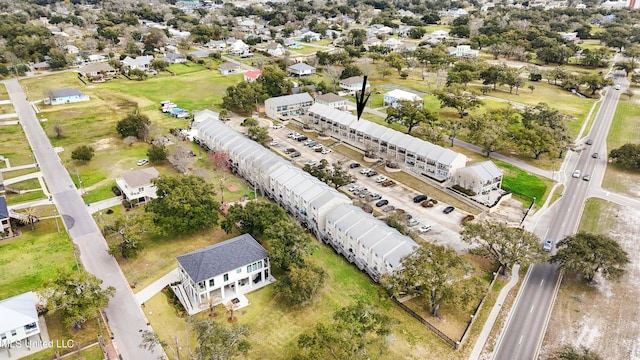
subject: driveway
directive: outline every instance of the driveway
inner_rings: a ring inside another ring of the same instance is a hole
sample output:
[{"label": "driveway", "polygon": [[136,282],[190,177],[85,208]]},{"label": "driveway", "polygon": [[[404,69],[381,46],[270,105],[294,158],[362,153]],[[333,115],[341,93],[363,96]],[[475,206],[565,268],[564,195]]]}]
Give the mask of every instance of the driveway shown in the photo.
[{"label": "driveway", "polygon": [[147,324],[147,320],[136,302],[131,289],[114,258],[107,253],[107,244],[92,217],[87,211],[86,206],[40,124],[17,79],[4,81],[11,100],[17,112],[24,130],[59,212],[62,216],[66,228],[72,240],[79,250],[81,260],[86,270],[103,280],[103,285],[116,287],[116,295],[110,300],[109,305],[105,310],[109,325],[114,335],[114,340],[124,359],[157,359],[163,352],[160,346],[156,346],[153,353],[138,347],[142,340],[141,332],[150,328]]}]

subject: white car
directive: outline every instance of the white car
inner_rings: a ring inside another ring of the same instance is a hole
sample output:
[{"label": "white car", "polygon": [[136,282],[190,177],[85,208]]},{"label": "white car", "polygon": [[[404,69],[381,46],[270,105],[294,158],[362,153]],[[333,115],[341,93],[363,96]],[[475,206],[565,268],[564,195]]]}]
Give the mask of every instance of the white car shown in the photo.
[{"label": "white car", "polygon": [[281,124],[276,124],[275,126],[274,124],[272,128],[274,129],[278,129],[283,128],[283,125]]},{"label": "white car", "polygon": [[364,168],[360,170],[360,174],[364,174],[363,175],[367,174],[372,171],[372,170],[368,168]]},{"label": "white car", "polygon": [[573,178],[579,178],[581,174],[581,171],[579,170],[575,170],[572,175]]},{"label": "white car", "polygon": [[280,143],[279,142],[274,140],[275,141],[270,142],[269,145],[272,146],[276,146]]},{"label": "white car", "polygon": [[425,225],[421,226],[418,230],[420,234],[425,233],[431,230],[431,225]]},{"label": "white car", "polygon": [[327,148],[324,148],[321,152],[321,154],[325,155],[326,154],[330,154],[328,153],[332,152],[332,150]]},{"label": "white car", "polygon": [[376,180],[377,183],[381,183],[386,181],[389,179],[386,176],[382,175],[381,175],[377,177]]},{"label": "white car", "polygon": [[137,163],[138,166],[142,166],[148,164],[149,162],[149,160],[147,159],[140,159],[142,160],[138,160]]},{"label": "white car", "polygon": [[314,166],[318,163],[314,160],[310,160],[306,162],[305,165]]}]

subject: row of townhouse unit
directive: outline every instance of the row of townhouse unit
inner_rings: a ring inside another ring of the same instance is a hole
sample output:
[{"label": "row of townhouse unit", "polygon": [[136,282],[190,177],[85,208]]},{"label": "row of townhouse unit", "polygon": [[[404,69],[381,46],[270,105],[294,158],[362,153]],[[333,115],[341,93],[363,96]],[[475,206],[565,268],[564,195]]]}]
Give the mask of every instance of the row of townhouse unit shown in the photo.
[{"label": "row of townhouse unit", "polygon": [[196,114],[192,126],[197,132],[196,139],[213,151],[224,151],[228,153],[235,172],[244,178],[259,191],[277,202],[318,237],[370,275],[374,280],[378,280],[381,274],[389,273],[398,268],[403,257],[411,253],[416,245],[414,241],[353,205],[348,197],[310,175],[286,160],[224,124],[213,111],[205,110]]},{"label": "row of townhouse unit", "polygon": [[465,167],[467,159],[464,155],[378,124],[363,119],[357,120],[356,116],[323,104],[316,103],[307,109],[307,114],[320,129],[326,131],[334,137],[356,147],[374,152],[377,156],[399,164],[406,170],[425,175],[440,181],[448,180],[458,169]]}]

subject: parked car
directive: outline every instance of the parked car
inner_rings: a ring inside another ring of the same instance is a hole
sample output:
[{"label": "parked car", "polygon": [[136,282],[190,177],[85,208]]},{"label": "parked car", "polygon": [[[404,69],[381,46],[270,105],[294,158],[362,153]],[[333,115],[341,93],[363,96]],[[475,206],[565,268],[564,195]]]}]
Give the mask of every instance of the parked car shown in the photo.
[{"label": "parked car", "polygon": [[296,140],[300,142],[301,142],[308,139],[308,137],[304,135],[301,135],[297,137]]},{"label": "parked car", "polygon": [[315,141],[308,139],[303,142],[303,144],[306,146],[308,146],[313,142]]},{"label": "parked car", "polygon": [[389,201],[385,199],[381,199],[383,200],[379,200],[376,204],[375,203],[376,207],[381,207],[387,205],[388,205]]},{"label": "parked car", "polygon": [[425,225],[421,226],[418,230],[420,234],[425,233],[431,230],[431,225]]},{"label": "parked car", "polygon": [[544,244],[543,247],[544,250],[550,252],[552,250],[553,246],[553,239],[547,239]]},{"label": "parked car", "polygon": [[586,181],[590,181],[590,176],[591,175],[587,174],[585,176],[584,174],[583,180]]},{"label": "parked car", "polygon": [[371,193],[370,200],[377,200],[381,199],[381,195],[377,193],[373,193],[372,195]]},{"label": "parked car", "polygon": [[275,141],[272,141],[268,144],[271,146],[276,146],[280,143],[279,142],[274,140]]},{"label": "parked car", "polygon": [[278,129],[283,128],[283,125],[281,124],[275,124],[277,125],[273,125],[273,129]]},{"label": "parked car", "polygon": [[354,184],[354,185],[351,186],[347,189],[351,192],[355,191],[361,188],[360,187],[360,186]]},{"label": "parked car", "polygon": [[572,175],[573,178],[579,178],[581,174],[581,171],[579,170],[575,170]]},{"label": "parked car", "polygon": [[350,168],[352,169],[357,168],[361,166],[359,163],[355,162],[354,162],[350,164],[349,167]]},{"label": "parked car", "polygon": [[420,221],[414,218],[412,218],[407,221],[407,226],[412,227],[417,225],[421,222]]},{"label": "parked car", "polygon": [[296,158],[302,155],[301,154],[299,151],[296,151],[290,154],[291,159],[292,158]]},{"label": "parked car", "polygon": [[428,198],[426,195],[422,194],[419,195],[418,195],[413,198],[413,202],[416,203],[421,203],[423,201],[428,199]]},{"label": "parked car", "polygon": [[592,154],[592,158],[596,158],[597,160],[598,156],[598,153],[596,152]]},{"label": "parked car", "polygon": [[142,166],[148,164],[149,162],[149,160],[147,159],[140,159],[142,160],[138,160],[137,163],[138,166]]},{"label": "parked car", "polygon": [[390,212],[396,209],[395,208],[393,205],[388,205],[383,208],[383,212]]},{"label": "parked car", "polygon": [[306,162],[305,161],[305,165],[314,166],[318,163],[314,160],[310,160]]},{"label": "parked car", "polygon": [[388,180],[387,176],[381,175],[377,177],[376,180],[377,183],[382,183]]},{"label": "parked car", "polygon": [[448,214],[454,211],[456,209],[452,206],[448,206],[442,211],[446,214]]},{"label": "parked car", "polygon": [[364,199],[365,198],[370,194],[370,192],[365,190],[362,190],[358,195],[359,197]]},{"label": "parked car", "polygon": [[332,153],[332,150],[327,148],[323,148],[325,149],[322,149],[321,153],[324,155],[329,154],[331,151]]},{"label": "parked car", "polygon": [[392,187],[396,185],[395,181],[391,180],[388,180],[382,183],[383,188],[384,187]]},{"label": "parked car", "polygon": [[290,154],[296,152],[296,149],[294,148],[289,148],[285,150],[284,153],[286,154]]},{"label": "parked car", "polygon": [[360,174],[363,174],[364,175],[370,172],[371,170],[372,172],[372,170],[368,168],[364,168],[360,170]]},{"label": "parked car", "polygon": [[372,177],[376,175],[378,175],[378,174],[375,170],[371,170],[365,175],[368,177]]}]

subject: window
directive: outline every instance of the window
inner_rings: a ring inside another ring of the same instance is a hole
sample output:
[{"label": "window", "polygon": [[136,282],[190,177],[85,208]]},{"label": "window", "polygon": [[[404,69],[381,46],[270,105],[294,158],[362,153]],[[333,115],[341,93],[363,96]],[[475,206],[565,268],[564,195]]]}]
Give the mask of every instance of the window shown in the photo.
[{"label": "window", "polygon": [[223,281],[225,281],[225,282],[229,280],[229,278],[228,274],[224,274],[223,277]]},{"label": "window", "polygon": [[259,261],[258,264],[258,269],[262,269],[262,261]]},{"label": "window", "polygon": [[253,263],[255,264],[252,264],[252,270],[255,271],[257,270],[257,263]]},{"label": "window", "polygon": [[32,330],[37,328],[37,324],[35,322],[24,326],[25,330]]},{"label": "window", "polygon": [[209,286],[212,287],[214,286],[214,280],[213,278],[209,280]]},{"label": "window", "polygon": [[236,273],[239,273],[237,274],[241,273],[241,268],[238,268],[236,271]]},{"label": "window", "polygon": [[17,331],[14,329],[15,330],[11,330],[11,334],[12,336],[16,336],[17,335]]},{"label": "window", "polygon": [[250,265],[248,265],[247,268],[247,273],[251,272],[251,270],[252,266]]},{"label": "window", "polygon": [[0,338],[2,340],[6,340],[7,338],[6,333],[3,333]]}]

